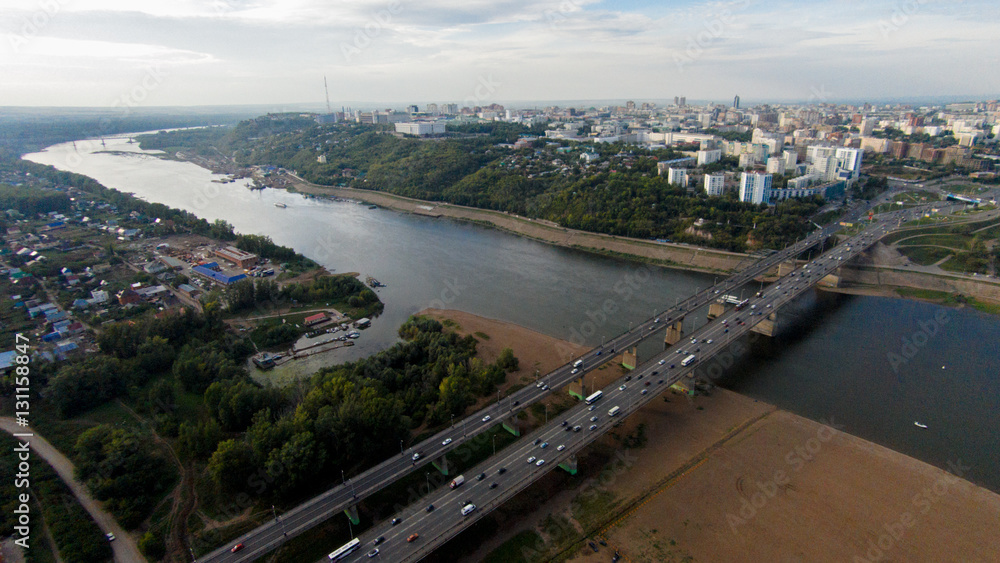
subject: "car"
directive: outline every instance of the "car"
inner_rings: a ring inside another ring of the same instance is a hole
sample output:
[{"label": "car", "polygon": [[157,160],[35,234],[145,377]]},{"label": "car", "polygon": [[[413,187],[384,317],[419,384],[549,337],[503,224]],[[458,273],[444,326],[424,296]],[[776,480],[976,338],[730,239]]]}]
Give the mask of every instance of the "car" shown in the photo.
[{"label": "car", "polygon": [[598,419],[598,417],[596,416],[592,416],[590,419],[591,422],[596,422]]},{"label": "car", "polygon": [[622,384],[619,388],[620,391],[624,391],[627,388],[625,384]]},{"label": "car", "polygon": [[728,333],[729,331],[729,330],[727,327],[725,330],[724,328],[724,333]]},{"label": "car", "polygon": [[426,507],[425,511],[428,513],[432,512],[435,508],[433,504],[431,504]]},{"label": "car", "polygon": [[485,472],[483,472],[478,475],[477,476],[477,480],[481,481],[481,480],[485,479],[486,475]]},{"label": "car", "polygon": [[563,429],[568,432],[572,431],[572,427],[568,426]]},{"label": "car", "polygon": [[104,535],[110,543],[110,541],[115,541],[116,538],[114,534],[112,533],[108,533]]},{"label": "car", "polygon": [[675,364],[670,364],[669,369],[673,369],[675,368]]},{"label": "car", "polygon": [[660,359],[658,363],[660,365],[664,365],[666,362],[666,360],[664,359]]},{"label": "car", "polygon": [[484,422],[485,423],[490,421],[491,420],[491,416],[489,415],[487,415],[482,418],[482,422]]},{"label": "car", "polygon": [[595,552],[598,552],[598,548],[596,544],[592,541],[588,542],[588,546]]},{"label": "car", "polygon": [[564,420],[561,424],[561,426],[565,427],[566,426],[570,423],[569,422],[568,420]]},{"label": "car", "polygon": [[542,390],[545,391],[549,390],[550,389],[549,385],[545,384],[547,385],[543,385]]},{"label": "car", "polygon": [[573,429],[574,432],[580,432],[581,430],[581,426],[579,425],[575,425]]},{"label": "car", "polygon": [[530,463],[528,464],[535,462],[537,458],[534,456],[532,456],[527,459],[527,463]]},{"label": "car", "polygon": [[542,466],[545,462],[545,460],[544,459],[540,459],[534,464],[537,466]]},{"label": "car", "polygon": [[418,533],[414,533],[409,536],[408,536],[406,541],[408,542],[412,542],[418,539],[419,538],[419,534]]},{"label": "car", "polygon": [[713,340],[711,339],[707,339],[705,343],[708,344],[712,344],[713,342]]},{"label": "car", "polygon": [[417,453],[414,453],[411,458],[413,460],[411,461],[416,461],[420,459],[421,455],[418,451]]},{"label": "car", "polygon": [[490,489],[494,489],[498,487],[498,483],[496,482],[492,482],[489,486]]},{"label": "car", "polygon": [[645,386],[647,386],[647,387],[651,385],[651,381],[646,381]]},{"label": "car", "polygon": [[641,380],[644,376],[643,374],[639,374],[637,377],[637,380]]},{"label": "car", "polygon": [[563,451],[566,447],[566,446],[561,444],[557,447],[557,451]]},{"label": "car", "polygon": [[595,424],[593,424],[588,428],[592,431],[597,429],[597,425]]},{"label": "car", "polygon": [[625,381],[629,381],[633,378],[632,377],[631,375],[627,375],[625,378]]},{"label": "car", "polygon": [[600,356],[602,352],[603,351],[598,350],[595,355],[596,356]]},{"label": "car", "polygon": [[646,395],[648,392],[648,390],[647,389],[643,389],[641,392],[642,395]]},{"label": "car", "polygon": [[654,376],[658,374],[658,371],[656,370],[652,370],[650,374],[652,376]]},{"label": "car", "polygon": [[533,445],[539,445],[542,441],[539,437],[538,439],[537,438],[533,443]]},{"label": "car", "polygon": [[665,380],[661,379],[659,381],[658,379],[658,384],[663,384]]},{"label": "car", "polygon": [[548,442],[542,442],[539,447],[542,449],[544,449],[548,447]]},{"label": "car", "polygon": [[513,401],[512,405],[514,406],[518,406],[520,404],[518,400],[514,400],[516,401]]},{"label": "car", "polygon": [[772,306],[772,304],[768,303],[770,304],[767,304],[766,308],[771,308]]},{"label": "car", "polygon": [[579,368],[574,368],[571,370],[571,374],[576,374],[580,372]]},{"label": "car", "polygon": [[[243,543],[239,543],[237,544],[231,548],[231,553],[235,553],[240,551],[244,548],[244,544]],[[113,534],[110,534],[112,538],[113,540]]]},{"label": "car", "polygon": [[446,446],[453,442],[452,438],[447,438],[442,442],[442,446]]},{"label": "car", "polygon": [[591,405],[588,409],[588,411],[594,411],[597,407],[597,405]]},{"label": "car", "polygon": [[650,325],[649,330],[655,330],[656,327],[655,326],[651,326]]},{"label": "car", "polygon": [[498,475],[505,473],[507,471],[505,467],[500,467],[497,472]]},{"label": "car", "polygon": [[691,344],[697,344],[697,338],[692,338],[691,340]]},{"label": "car", "polygon": [[655,320],[654,318],[654,323],[659,323],[661,319],[660,318],[656,318]]},{"label": "car", "polygon": [[385,536],[380,536],[374,539],[373,541],[373,545],[378,545],[384,541],[385,541]]},{"label": "car", "polygon": [[537,381],[536,384],[536,388],[541,388],[541,386],[545,383],[542,381]]},{"label": "car", "polygon": [[402,519],[397,517],[398,518],[393,518],[391,521],[391,525],[394,526],[399,524],[400,522],[401,524]]},{"label": "car", "polygon": [[379,553],[379,549],[376,548],[368,552],[367,557],[369,558],[373,558],[377,557]]}]

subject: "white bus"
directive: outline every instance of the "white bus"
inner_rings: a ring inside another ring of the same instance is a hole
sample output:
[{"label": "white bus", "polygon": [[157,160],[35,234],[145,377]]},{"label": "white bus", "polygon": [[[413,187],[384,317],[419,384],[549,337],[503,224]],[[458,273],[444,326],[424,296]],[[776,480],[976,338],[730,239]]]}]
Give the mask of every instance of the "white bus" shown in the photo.
[{"label": "white bus", "polygon": [[586,398],[585,401],[588,405],[592,404],[599,400],[603,395],[602,391],[599,390],[594,393]]},{"label": "white bus", "polygon": [[620,407],[619,406],[615,406],[608,411],[608,415],[611,417],[617,416],[618,415],[620,411]]},{"label": "white bus", "polygon": [[692,354],[688,356],[682,360],[681,365],[686,367],[690,365],[695,362],[696,358],[696,356]]},{"label": "white bus", "polygon": [[335,561],[344,559],[360,547],[361,543],[359,539],[356,538],[329,554],[328,558],[332,561]]}]

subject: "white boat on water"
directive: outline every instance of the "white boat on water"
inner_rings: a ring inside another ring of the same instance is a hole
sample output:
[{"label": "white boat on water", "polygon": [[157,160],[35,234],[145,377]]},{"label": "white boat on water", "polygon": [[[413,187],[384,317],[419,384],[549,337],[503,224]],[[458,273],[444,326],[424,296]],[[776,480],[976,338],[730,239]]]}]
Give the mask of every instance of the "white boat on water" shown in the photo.
[{"label": "white boat on water", "polygon": [[286,204],[282,203],[275,203],[274,205],[277,207],[282,208],[286,208],[287,206]]},{"label": "white boat on water", "polygon": [[928,428],[928,426],[917,421],[916,422],[915,420],[914,425],[920,428],[924,428],[924,429]]}]

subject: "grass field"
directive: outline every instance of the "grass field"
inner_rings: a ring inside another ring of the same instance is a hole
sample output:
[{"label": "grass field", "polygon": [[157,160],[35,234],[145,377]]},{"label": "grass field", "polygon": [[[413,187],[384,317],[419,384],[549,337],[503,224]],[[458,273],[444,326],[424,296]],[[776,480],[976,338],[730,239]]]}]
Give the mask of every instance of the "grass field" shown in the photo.
[{"label": "grass field", "polygon": [[921,266],[929,266],[943,259],[954,255],[954,252],[947,249],[937,247],[917,246],[907,247],[899,247],[900,253]]},{"label": "grass field", "polygon": [[967,235],[939,233],[941,234],[926,234],[913,236],[910,238],[903,239],[899,242],[899,246],[924,246],[928,245],[939,246],[946,246],[958,250],[963,250],[968,248],[969,239]]}]

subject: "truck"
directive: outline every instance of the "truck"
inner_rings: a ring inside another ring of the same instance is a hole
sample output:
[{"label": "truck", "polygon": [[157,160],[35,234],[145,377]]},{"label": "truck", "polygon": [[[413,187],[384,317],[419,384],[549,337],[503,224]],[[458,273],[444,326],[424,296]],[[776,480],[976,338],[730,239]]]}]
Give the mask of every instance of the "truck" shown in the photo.
[{"label": "truck", "polygon": [[460,486],[464,483],[465,479],[464,480],[464,475],[460,475],[451,481],[449,485],[451,489],[454,489]]}]

